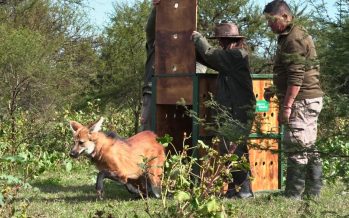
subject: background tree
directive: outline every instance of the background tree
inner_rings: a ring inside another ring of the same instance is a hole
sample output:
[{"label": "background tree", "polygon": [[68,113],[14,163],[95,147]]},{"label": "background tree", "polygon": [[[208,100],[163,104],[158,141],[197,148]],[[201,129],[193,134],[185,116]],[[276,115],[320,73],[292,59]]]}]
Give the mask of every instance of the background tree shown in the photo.
[{"label": "background tree", "polygon": [[[252,72],[257,73],[265,72],[269,69],[267,67],[271,65],[270,60],[266,61],[264,60],[270,58],[273,51],[271,48],[275,43],[272,39],[276,38],[272,34],[268,34],[265,21],[262,19],[262,9],[255,1],[241,0],[237,1],[205,0],[200,0],[198,3],[198,30],[207,36],[212,35],[215,24],[216,24],[224,20],[234,22],[239,26],[241,34],[245,36],[251,51],[250,57]],[[213,41],[211,43],[215,44],[217,42]]]},{"label": "background tree", "polygon": [[348,110],[349,100],[349,73],[348,69],[349,51],[348,53],[349,45],[348,35],[349,33],[349,1],[345,0],[341,0],[334,3],[337,11],[336,15],[330,16],[328,12],[328,7],[324,1],[308,1],[311,6],[312,10],[309,17],[314,21],[312,26],[309,26],[315,39],[321,67],[321,80],[325,93],[325,101],[323,110],[320,115],[319,126],[319,148],[323,153],[325,165],[326,175],[330,181],[336,181],[340,176],[348,185],[349,177],[349,166],[348,162],[349,154],[349,114]]},{"label": "background tree", "polygon": [[82,92],[89,84],[90,79],[98,67],[97,55],[93,46],[95,40],[85,19],[80,1],[18,0],[10,0],[0,5],[0,17],[1,21],[0,28],[0,86],[1,90],[0,101],[0,110],[3,121],[10,118],[12,127],[11,139],[15,141],[16,129],[16,114],[20,110],[26,110],[36,122],[45,122],[50,119],[54,110],[60,109],[65,105],[71,104],[77,93]]},{"label": "background tree", "polygon": [[87,93],[88,98],[99,98],[104,106],[109,105],[121,109],[127,108],[132,110],[134,123],[134,134],[138,131],[142,92],[143,80],[145,74],[144,67],[146,58],[145,49],[145,26],[150,12],[151,4],[147,1],[137,1],[132,5],[126,2],[117,3],[114,7],[114,12],[109,26],[104,30],[104,41],[101,48],[101,59],[104,64],[103,68],[99,71],[97,76],[91,83],[94,88]]}]

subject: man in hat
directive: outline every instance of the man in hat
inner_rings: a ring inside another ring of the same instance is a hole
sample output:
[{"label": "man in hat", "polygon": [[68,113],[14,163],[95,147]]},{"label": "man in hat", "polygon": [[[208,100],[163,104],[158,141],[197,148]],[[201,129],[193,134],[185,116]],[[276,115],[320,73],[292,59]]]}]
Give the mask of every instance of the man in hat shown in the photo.
[{"label": "man in hat", "polygon": [[[194,31],[192,35],[192,39],[195,45],[197,54],[197,59],[205,65],[219,72],[218,77],[216,99],[219,104],[225,106],[229,111],[232,118],[242,124],[246,128],[242,132],[244,140],[238,144],[234,153],[240,157],[244,156],[248,159],[247,139],[252,125],[254,111],[256,100],[253,92],[252,81],[249,65],[248,53],[245,48],[244,37],[240,35],[236,24],[226,22],[216,25],[214,38],[218,40],[221,48],[213,48],[208,42],[200,33]],[[248,170],[241,170],[232,172],[233,181],[228,184],[228,191],[226,197],[231,198],[245,198],[253,196],[250,183]],[[220,150],[222,154],[229,152],[229,143],[222,143]],[[223,142],[226,140],[223,138]]]},{"label": "man in hat", "polygon": [[[281,122],[286,126],[284,134],[284,143],[287,154],[287,168],[286,187],[285,192],[287,197],[297,199],[301,199],[303,192],[307,195],[312,196],[319,196],[322,184],[322,165],[319,153],[316,151],[315,144],[317,132],[317,120],[322,107],[322,99],[323,93],[320,86],[319,77],[319,67],[315,47],[311,36],[301,27],[293,23],[293,15],[289,7],[285,1],[279,0],[274,0],[265,6],[264,13],[268,21],[268,25],[275,34],[278,34],[278,45],[274,62],[274,84],[276,87],[276,92],[280,105],[280,113]],[[264,96],[267,100],[274,94],[271,89],[266,89]]]}]

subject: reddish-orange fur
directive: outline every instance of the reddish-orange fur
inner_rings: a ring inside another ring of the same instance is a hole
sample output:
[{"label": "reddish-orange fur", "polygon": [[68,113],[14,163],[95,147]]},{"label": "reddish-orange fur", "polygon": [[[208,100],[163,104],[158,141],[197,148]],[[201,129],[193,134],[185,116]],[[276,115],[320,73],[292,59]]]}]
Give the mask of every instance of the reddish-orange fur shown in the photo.
[{"label": "reddish-orange fur", "polygon": [[127,178],[135,179],[143,174],[143,170],[139,165],[148,160],[149,173],[150,173],[149,177],[155,184],[160,185],[160,181],[162,172],[162,168],[165,158],[163,146],[156,141],[156,135],[149,131],[144,131],[124,141],[118,139],[116,140],[105,137],[103,133],[95,133],[91,135],[91,139],[95,142],[96,146],[94,159],[96,167],[100,170],[104,170],[107,169],[117,174],[120,179],[123,183],[127,183]]},{"label": "reddish-orange fur", "polygon": [[[161,177],[163,170],[163,166],[165,159],[164,147],[156,141],[156,135],[150,131],[144,131],[124,140],[107,137],[104,133],[91,131],[91,129],[73,121],[72,120],[71,125],[74,131],[74,138],[76,143],[74,148],[78,151],[82,146],[86,146],[87,144],[92,142],[95,146],[94,151],[89,155],[97,168],[101,171],[106,170],[115,174],[122,183],[127,184],[128,182],[135,183],[135,181],[145,181],[140,179],[139,178],[147,172],[146,176],[150,179],[151,185],[159,189],[161,188]],[[139,165],[147,163],[147,169],[144,169]],[[139,187],[144,187],[144,184],[140,184]]]}]

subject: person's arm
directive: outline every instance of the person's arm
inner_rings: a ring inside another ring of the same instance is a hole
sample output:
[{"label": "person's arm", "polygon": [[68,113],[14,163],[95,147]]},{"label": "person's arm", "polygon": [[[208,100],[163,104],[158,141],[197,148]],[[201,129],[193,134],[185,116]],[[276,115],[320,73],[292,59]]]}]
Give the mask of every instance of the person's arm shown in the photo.
[{"label": "person's arm", "polygon": [[214,68],[209,64],[206,62],[205,61],[201,56],[199,52],[196,50],[196,61],[201,64],[212,69]]},{"label": "person's arm", "polygon": [[288,123],[289,122],[289,118],[291,114],[292,110],[292,106],[297,95],[298,95],[300,88],[300,86],[297,86],[289,85],[287,88],[286,94],[284,98],[283,106],[282,111],[282,120],[284,123]]},{"label": "person's arm", "polygon": [[225,50],[212,47],[208,42],[205,37],[203,37],[200,33],[196,32],[194,32],[192,36],[192,40],[193,40],[195,45],[196,51],[201,60],[199,61],[202,63],[217,71],[226,71],[227,62],[231,62],[231,59],[226,54],[228,53]]},{"label": "person's arm", "polygon": [[156,7],[153,7],[153,8],[148,18],[145,31],[146,31],[146,38],[147,44],[152,45],[154,44],[155,38],[155,32],[156,14]]},{"label": "person's arm", "polygon": [[299,39],[295,39],[290,41],[287,45],[286,52],[283,56],[287,59],[285,61],[288,65],[287,69],[288,73],[287,84],[287,90],[284,98],[282,112],[283,110],[282,116],[282,120],[284,123],[288,123],[290,115],[292,110],[292,106],[299,92],[304,79],[306,60],[306,46],[303,41],[304,40]]},{"label": "person's arm", "polygon": [[306,46],[303,39],[295,39],[289,41],[286,47],[286,50],[283,56],[285,59],[284,63],[287,64],[287,85],[290,86],[301,86],[303,82],[305,73],[306,63],[306,55],[307,51]]}]

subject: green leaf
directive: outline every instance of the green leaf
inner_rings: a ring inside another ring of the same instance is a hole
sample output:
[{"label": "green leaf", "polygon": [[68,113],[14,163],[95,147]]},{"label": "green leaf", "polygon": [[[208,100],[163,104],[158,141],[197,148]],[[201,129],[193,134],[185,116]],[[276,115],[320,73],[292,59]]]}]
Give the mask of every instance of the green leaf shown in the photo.
[{"label": "green leaf", "polygon": [[202,140],[198,140],[198,144],[202,147],[201,148],[207,149],[210,147],[206,145]]},{"label": "green leaf", "polygon": [[189,185],[190,185],[190,183],[181,173],[180,178],[180,180],[182,184]]},{"label": "green leaf", "polygon": [[166,147],[173,141],[173,137],[169,136],[171,135],[166,134],[162,137],[157,138],[157,141],[162,144]]},{"label": "green leaf", "polygon": [[22,183],[20,179],[11,175],[0,175],[0,180],[6,180],[4,181],[8,184],[18,184]]},{"label": "green leaf", "polygon": [[200,203],[197,197],[195,197],[194,199],[193,197],[191,204],[194,209],[198,209],[200,205]]},{"label": "green leaf", "polygon": [[22,163],[25,161],[25,158],[20,156],[7,156],[0,158],[0,161],[3,162]]},{"label": "green leaf", "polygon": [[213,199],[209,201],[206,205],[207,211],[210,213],[219,211],[219,206],[216,200],[217,199]]},{"label": "green leaf", "polygon": [[0,206],[4,206],[5,202],[4,204],[4,198],[1,192],[0,193]]},{"label": "green leaf", "polygon": [[71,161],[67,161],[65,164],[65,169],[68,173],[69,172],[72,170],[72,162]]},{"label": "green leaf", "polygon": [[227,217],[223,211],[218,213],[214,216],[217,218],[223,218]]},{"label": "green leaf", "polygon": [[179,202],[183,202],[189,200],[191,196],[190,195],[189,193],[183,191],[180,191],[176,192],[176,193],[174,197],[175,200]]}]

